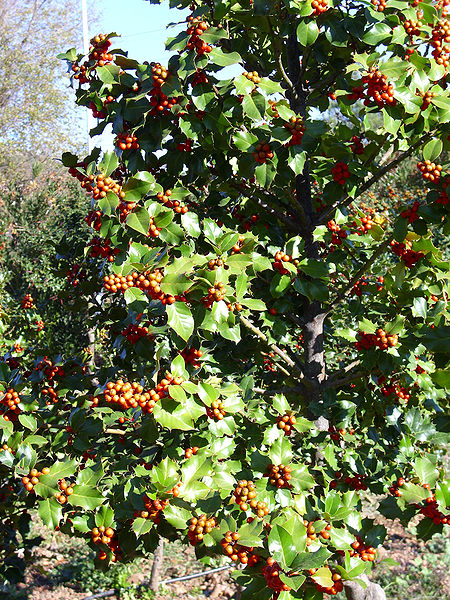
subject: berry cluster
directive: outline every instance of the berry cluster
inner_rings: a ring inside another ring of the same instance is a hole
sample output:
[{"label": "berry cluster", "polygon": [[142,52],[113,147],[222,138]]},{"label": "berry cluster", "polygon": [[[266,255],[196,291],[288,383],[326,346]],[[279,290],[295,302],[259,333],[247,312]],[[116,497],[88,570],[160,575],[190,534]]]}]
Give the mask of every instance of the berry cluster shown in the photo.
[{"label": "berry cluster", "polygon": [[401,217],[407,219],[409,223],[412,223],[420,217],[417,213],[420,206],[420,203],[417,201],[415,201],[412,206],[405,210],[401,212]]},{"label": "berry cluster", "polygon": [[373,221],[371,216],[369,215],[365,215],[360,219],[361,221],[361,225],[357,228],[356,232],[358,235],[362,235],[368,233],[373,226]]},{"label": "berry cluster", "polygon": [[[93,101],[89,103],[89,108],[92,112],[93,117],[99,119],[105,119],[106,117],[106,112],[103,110],[98,110],[96,105]],[[106,106],[114,101],[114,97],[112,96],[108,96],[103,102],[103,107],[107,107]]]},{"label": "berry cluster", "polygon": [[189,520],[188,535],[189,541],[192,546],[194,546],[202,541],[204,537],[204,535],[208,534],[217,526],[217,522],[215,517],[207,518],[206,514],[202,514],[199,518],[193,517]]},{"label": "berry cluster", "polygon": [[31,294],[25,294],[22,300],[21,306],[24,310],[28,309],[32,309],[35,307],[34,304],[34,300]]},{"label": "berry cluster", "polygon": [[149,328],[146,326],[141,326],[136,323],[132,324],[129,324],[126,328],[121,331],[121,335],[127,339],[131,344],[136,344],[140,339],[145,338],[151,340],[154,338],[153,334],[149,332]]},{"label": "berry cluster", "polygon": [[[418,504],[414,505],[424,517],[430,518],[435,525],[446,524],[450,524],[450,514],[445,515],[438,509],[438,505],[434,494],[432,493],[425,501],[425,507]],[[430,484],[423,484],[423,487],[430,490]]]},{"label": "berry cluster", "polygon": [[101,219],[102,215],[101,211],[97,210],[91,210],[93,211],[89,211],[85,218],[85,221],[89,227],[92,227],[95,231],[99,231],[101,228],[102,223]]},{"label": "berry cluster", "polygon": [[351,548],[352,548],[349,552],[350,556],[358,556],[361,560],[365,562],[370,561],[368,562],[373,562],[375,558],[376,551],[374,547],[365,545],[361,538],[357,536],[355,541],[351,544]]},{"label": "berry cluster", "polygon": [[432,29],[430,44],[433,48],[432,54],[438,64],[448,67],[450,54],[450,32],[450,21],[447,19],[443,19]]},{"label": "berry cluster", "polygon": [[35,468],[31,469],[29,475],[22,478],[22,483],[28,492],[32,492],[35,485],[39,482],[39,478],[43,475],[49,474],[50,470],[48,467],[44,467],[41,472]]},{"label": "berry cluster", "polygon": [[182,214],[186,214],[188,211],[188,207],[183,205],[177,200],[171,200],[170,197],[172,194],[172,190],[167,190],[164,192],[159,192],[157,195],[157,199],[169,208],[171,208],[177,213]]},{"label": "berry cluster", "polygon": [[290,436],[293,427],[296,423],[296,417],[291,414],[281,415],[277,416],[277,424],[278,428],[282,430],[286,434],[284,435]]},{"label": "berry cluster", "polygon": [[[283,263],[288,263],[293,261],[291,256],[287,254],[282,251],[277,251],[275,255],[275,259],[273,263],[273,267],[282,275],[287,275],[291,272],[283,266]],[[294,263],[298,264],[298,260],[292,262]]]},{"label": "berry cluster", "polygon": [[42,320],[38,320],[34,322],[36,323],[35,324],[38,332],[39,332],[43,330],[45,326],[45,324]]},{"label": "berry cluster", "polygon": [[400,258],[407,268],[411,268],[425,255],[421,252],[417,252],[412,250],[412,244],[408,239],[403,243],[397,242],[393,240],[391,243],[391,248],[394,253]]},{"label": "berry cluster", "polygon": [[242,546],[236,542],[239,540],[239,533],[228,531],[220,543],[223,549],[225,555],[229,557],[233,561],[237,562],[238,560],[241,564],[245,564],[249,566],[253,566],[259,562],[259,556],[253,552],[253,547]]},{"label": "berry cluster", "polygon": [[[347,434],[347,430],[343,428],[337,429],[334,425],[330,425],[327,431],[331,434],[330,437],[333,441],[339,441],[343,436]],[[354,429],[350,428],[348,432],[350,435],[354,435]]]},{"label": "berry cluster", "polygon": [[197,70],[193,77],[192,82],[192,86],[200,85],[201,84],[205,84],[209,82],[209,80],[207,76],[203,70],[199,69],[197,69]]},{"label": "berry cluster", "polygon": [[71,285],[75,287],[79,285],[80,281],[81,280],[86,278],[87,274],[86,270],[82,268],[80,264],[77,263],[67,270],[66,275],[68,281]]},{"label": "berry cluster", "polygon": [[382,329],[377,329],[375,334],[366,333],[361,331],[358,334],[360,339],[355,343],[356,349],[359,351],[368,349],[372,347],[376,347],[382,350],[386,350],[390,347],[395,347],[398,343],[398,334],[389,335]]},{"label": "berry cluster", "polygon": [[138,138],[133,134],[125,132],[120,132],[117,136],[115,142],[116,147],[122,150],[138,149],[139,145]]},{"label": "berry cluster", "polygon": [[46,387],[42,389],[42,394],[46,400],[46,405],[50,406],[53,402],[55,404],[59,401],[58,392],[52,387]]},{"label": "berry cluster", "polygon": [[397,497],[401,497],[402,493],[399,489],[401,487],[405,484],[405,480],[403,477],[399,477],[396,482],[393,483],[389,488],[389,492],[393,495]]},{"label": "berry cluster", "polygon": [[48,381],[52,381],[57,377],[61,377],[61,378],[65,376],[65,371],[63,367],[55,365],[52,360],[51,360],[46,356],[36,364],[35,370],[39,370],[43,372],[44,376],[46,377]]},{"label": "berry cluster", "polygon": [[425,161],[417,163],[417,167],[421,172],[424,179],[429,181],[433,183],[438,181],[441,175],[442,165],[433,163],[429,160],[425,160]]},{"label": "berry cluster", "polygon": [[199,359],[203,356],[203,352],[192,347],[190,348],[186,348],[182,350],[181,355],[186,363],[190,363],[196,369],[200,367]]},{"label": "berry cluster", "polygon": [[254,72],[244,72],[243,75],[245,77],[250,81],[251,81],[256,85],[260,83],[261,79],[257,71],[252,71]]},{"label": "berry cluster", "polygon": [[256,162],[261,164],[266,163],[268,159],[273,159],[274,154],[269,143],[260,142],[255,145],[255,150],[252,154]]},{"label": "berry cluster", "polygon": [[173,97],[169,97],[162,92],[161,87],[167,78],[169,74],[166,68],[159,63],[151,63],[153,79],[153,87],[149,94],[149,100],[152,108],[149,114],[153,116],[158,115],[171,115],[171,107],[177,104],[177,98]]},{"label": "berry cluster", "polygon": [[269,588],[274,590],[275,594],[279,595],[278,594],[283,591],[290,591],[291,589],[288,585],[282,582],[279,575],[281,571],[280,567],[276,561],[272,557],[266,560],[266,565],[263,567],[262,572],[266,580],[267,585]]},{"label": "berry cluster", "polygon": [[95,258],[99,257],[107,260],[110,262],[114,262],[115,255],[119,254],[120,250],[116,248],[111,247],[111,240],[107,238],[94,237],[89,243],[90,249],[89,253],[90,257]]},{"label": "berry cluster", "polygon": [[245,240],[245,236],[243,235],[239,235],[238,242],[233,246],[231,250],[231,254],[239,254],[243,246],[243,244]]},{"label": "berry cluster", "polygon": [[423,17],[423,13],[417,12],[417,20],[407,19],[403,20],[403,26],[405,30],[411,41],[414,36],[420,35],[421,31]]},{"label": "berry cluster", "polygon": [[211,308],[214,302],[218,302],[224,300],[226,294],[226,290],[225,286],[222,282],[218,282],[208,289],[208,295],[202,299],[204,304],[207,308]]},{"label": "berry cluster", "polygon": [[11,454],[15,454],[15,451],[6,443],[1,446],[0,447],[0,452],[4,451],[5,452],[10,452]]},{"label": "berry cluster", "polygon": [[409,388],[396,384],[391,383],[382,387],[381,390],[382,394],[386,397],[393,395],[397,397],[399,401],[405,404],[407,403],[411,396]]},{"label": "berry cluster", "polygon": [[4,392],[3,396],[0,400],[0,406],[4,406],[6,410],[3,414],[3,418],[7,421],[16,419],[20,412],[19,406],[21,399],[18,393],[13,388],[9,388]]},{"label": "berry cluster", "polygon": [[359,137],[353,134],[352,138],[352,142],[350,147],[352,152],[357,155],[360,155],[364,153],[364,147]]},{"label": "berry cluster", "polygon": [[[393,85],[387,82],[387,77],[374,67],[372,67],[367,75],[363,76],[361,80],[362,85],[353,87],[351,92],[346,96],[351,100],[364,99],[364,106],[370,106],[374,101],[379,107],[388,106],[394,106],[398,103],[394,96],[394,89]],[[367,84],[367,89],[365,90],[364,85]]]},{"label": "berry cluster", "polygon": [[436,94],[433,92],[427,91],[429,92],[418,93],[422,98],[422,102],[421,109],[422,111],[426,110],[431,103]]},{"label": "berry cluster", "polygon": [[224,263],[223,259],[219,258],[217,259],[212,259],[208,261],[208,265],[207,265],[209,270],[213,270],[220,267],[223,267],[225,263]]},{"label": "berry cluster", "polygon": [[59,492],[58,490],[55,494],[56,500],[61,504],[66,504],[69,496],[73,494],[74,490],[73,489],[74,483],[69,484],[64,480],[66,479],[62,479],[58,481]]},{"label": "berry cluster", "polygon": [[191,152],[192,150],[192,148],[193,140],[188,138],[186,141],[178,143],[177,145],[177,149],[178,151],[187,152]]},{"label": "berry cluster", "polygon": [[365,476],[357,473],[352,476],[348,475],[349,476],[344,477],[342,472],[338,471],[334,474],[335,479],[330,482],[330,486],[333,490],[337,487],[338,483],[344,483],[349,488],[358,491],[360,490],[365,491],[368,489],[366,484],[364,482]]},{"label": "berry cluster", "polygon": [[211,406],[206,409],[206,413],[209,418],[219,421],[223,419],[226,414],[223,401],[215,400],[211,404]]},{"label": "berry cluster", "polygon": [[349,171],[348,166],[343,162],[341,161],[336,163],[336,164],[331,170],[333,177],[334,181],[342,185],[345,185],[346,181],[351,175]]},{"label": "berry cluster", "polygon": [[161,514],[165,509],[169,502],[167,499],[162,500],[158,498],[154,499],[150,499],[146,494],[143,497],[143,502],[146,510],[139,511],[135,511],[134,516],[143,518],[148,519],[152,521],[157,524],[160,523]]},{"label": "berry cluster", "polygon": [[307,547],[311,546],[317,539],[317,535],[315,527],[313,522],[308,522],[306,519],[303,521],[304,527],[305,525],[307,537],[306,542]]},{"label": "berry cluster", "polygon": [[195,446],[191,448],[187,448],[185,451],[185,458],[188,459],[192,457],[194,455],[196,455],[199,450],[199,447]]},{"label": "berry cluster", "polygon": [[313,9],[313,13],[316,17],[328,10],[328,0],[312,0],[311,5]]},{"label": "berry cluster", "polygon": [[210,53],[212,51],[212,47],[200,38],[203,34],[208,28],[208,23],[200,17],[193,17],[192,15],[188,17],[188,23],[187,32],[190,37],[187,43],[187,49],[196,51],[197,55],[202,55],[206,53]]},{"label": "berry cluster", "polygon": [[[344,585],[340,574],[336,572],[332,572],[332,576],[331,577],[334,584],[330,587],[325,587],[315,582],[316,587],[318,591],[330,595],[335,595],[344,590]],[[316,573],[318,569],[314,568],[309,570],[309,573],[312,577]]]},{"label": "berry cluster", "polygon": [[[110,551],[110,555],[109,557],[111,562],[117,562],[120,557],[119,555],[120,549],[114,530],[110,527],[105,528],[103,525],[98,527],[94,527],[90,533],[91,535],[92,542],[97,545],[102,544],[109,547]],[[108,553],[102,550],[97,557],[101,560],[106,560]]]},{"label": "berry cluster", "polygon": [[250,509],[254,510],[260,518],[266,516],[269,512],[267,505],[263,502],[258,502],[256,499],[257,494],[254,481],[240,480],[233,493],[234,499],[242,511],[246,511]]},{"label": "berry cluster", "polygon": [[373,7],[379,12],[383,12],[385,9],[387,0],[371,0]]},{"label": "berry cluster", "polygon": [[76,167],[69,168],[69,173],[79,181],[81,186],[86,192],[88,194],[92,194],[92,198],[95,200],[106,197],[107,193],[111,192],[115,194],[120,198],[124,198],[126,193],[122,191],[121,186],[110,177],[100,173],[96,176],[92,175],[85,175],[79,171]]},{"label": "berry cluster", "polygon": [[130,408],[147,407],[151,404],[152,411],[158,399],[156,392],[152,391],[144,392],[143,386],[136,382],[126,382],[120,379],[115,382],[108,382],[104,394],[104,398],[106,402],[113,405],[117,408],[122,410],[126,410]]},{"label": "berry cluster", "polygon": [[336,247],[342,245],[342,241],[348,237],[348,232],[344,229],[333,220],[327,221],[327,226],[328,230],[332,232],[331,240],[331,244],[330,251],[334,251]]},{"label": "berry cluster", "polygon": [[163,273],[158,269],[153,272],[148,272],[141,274],[134,272],[126,276],[110,274],[104,277],[104,285],[105,289],[114,293],[119,292],[124,293],[129,287],[136,287],[149,294],[153,300],[160,300],[164,305],[168,304],[172,304],[177,300],[183,301],[184,297],[168,295],[162,292],[160,285],[163,279]]},{"label": "berry cluster", "polygon": [[80,85],[89,82],[88,69],[93,70],[98,67],[102,67],[112,62],[114,58],[113,54],[109,53],[108,51],[111,45],[111,43],[105,34],[99,34],[90,40],[91,45],[89,51],[88,60],[81,65],[77,62],[73,63],[71,68],[74,73],[74,79],[79,81]]},{"label": "berry cluster", "polygon": [[269,479],[269,483],[279,489],[286,488],[290,489],[291,485],[289,482],[291,478],[291,467],[283,465],[284,464],[279,465],[269,464],[268,469],[268,473],[263,476],[270,478]]}]

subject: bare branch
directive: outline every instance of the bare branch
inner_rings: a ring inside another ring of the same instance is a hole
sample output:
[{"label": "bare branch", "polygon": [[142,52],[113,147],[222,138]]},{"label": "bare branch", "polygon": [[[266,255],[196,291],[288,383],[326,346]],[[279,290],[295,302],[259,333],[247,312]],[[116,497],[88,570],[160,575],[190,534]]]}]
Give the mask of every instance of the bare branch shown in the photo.
[{"label": "bare branch", "polygon": [[256,336],[267,344],[270,349],[284,360],[296,373],[298,377],[303,378],[303,373],[302,368],[290,357],[281,349],[276,345],[271,343],[265,334],[257,327],[248,320],[244,316],[240,315],[239,319],[242,324],[248,329],[253,332]]},{"label": "bare branch", "polygon": [[375,261],[387,248],[390,244],[394,236],[390,235],[384,242],[380,244],[370,257],[355,274],[338,294],[336,298],[329,306],[326,310],[327,315],[337,307],[347,294]]}]

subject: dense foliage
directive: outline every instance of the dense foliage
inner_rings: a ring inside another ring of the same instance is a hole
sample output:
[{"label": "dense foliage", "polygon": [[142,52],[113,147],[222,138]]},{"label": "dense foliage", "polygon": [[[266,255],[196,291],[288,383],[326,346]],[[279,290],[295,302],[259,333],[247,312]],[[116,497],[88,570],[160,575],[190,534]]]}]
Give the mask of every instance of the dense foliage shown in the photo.
[{"label": "dense foliage", "polygon": [[[167,43],[174,54],[167,67],[153,63],[138,64],[112,45],[114,34],[94,37],[88,58],[71,50],[62,57],[70,62],[79,104],[88,107],[100,121],[96,132],[112,122],[117,149],[100,157],[99,149],[82,159],[66,152],[62,160],[93,201],[87,220],[95,235],[74,267],[69,305],[96,327],[102,342],[101,363],[89,370],[80,362],[38,358],[28,370],[7,361],[2,371],[5,393],[1,401],[4,450],[0,454],[3,536],[12,539],[28,525],[27,510],[35,505],[46,525],[83,538],[97,550],[99,566],[154,551],[160,537],[186,539],[206,562],[221,554],[247,567],[235,573],[246,598],[318,598],[363,584],[387,532],[362,514],[362,499],[368,493],[379,497],[379,513],[407,524],[419,513],[418,535],[426,540],[447,525],[450,491],[442,466],[443,449],[448,437],[448,263],[438,243],[449,231],[446,164],[442,164],[449,146],[447,74],[449,24],[446,1],[302,2],[170,1],[175,8],[192,8],[185,29]],[[397,193],[395,172],[417,155],[418,193]],[[11,553],[5,577],[12,579],[18,559]],[[371,190],[389,186],[383,206]],[[221,76],[222,68],[233,65],[235,75]]]}]

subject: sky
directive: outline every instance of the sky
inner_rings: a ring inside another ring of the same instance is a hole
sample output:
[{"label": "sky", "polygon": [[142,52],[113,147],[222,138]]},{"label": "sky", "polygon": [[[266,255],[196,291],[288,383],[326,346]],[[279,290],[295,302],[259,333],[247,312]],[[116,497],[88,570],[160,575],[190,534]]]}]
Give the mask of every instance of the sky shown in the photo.
[{"label": "sky", "polygon": [[[173,29],[167,29],[166,24],[183,21],[190,12],[170,8],[167,0],[160,5],[154,5],[144,0],[87,0],[88,15],[91,9],[98,15],[99,24],[96,29],[89,31],[89,39],[98,33],[106,33],[115,32],[121,37],[113,42],[113,47],[120,48],[128,52],[128,56],[139,61],[160,62],[166,66],[172,53],[165,51],[165,43],[167,38],[175,36],[177,32],[186,27],[184,23]],[[113,136],[108,127],[102,135],[93,139],[96,146],[100,145],[104,151],[113,149]],[[90,126],[95,126],[95,120]]]},{"label": "sky", "polygon": [[129,56],[138,60],[156,61],[167,64],[170,54],[163,49],[166,39],[174,34],[166,30],[166,25],[171,22],[183,21],[189,12],[169,8],[169,2],[165,1],[160,5],[154,5],[144,0],[87,0],[88,4],[94,5],[99,13],[102,33],[115,32],[121,35],[121,39],[116,45],[129,52]]}]

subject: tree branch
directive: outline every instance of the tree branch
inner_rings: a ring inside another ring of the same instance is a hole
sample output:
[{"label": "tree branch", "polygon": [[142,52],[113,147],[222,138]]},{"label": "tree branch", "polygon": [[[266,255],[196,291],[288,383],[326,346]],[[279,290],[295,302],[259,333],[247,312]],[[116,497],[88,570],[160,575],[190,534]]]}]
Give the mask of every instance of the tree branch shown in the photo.
[{"label": "tree branch", "polygon": [[290,357],[281,349],[276,345],[271,343],[265,334],[257,327],[248,320],[244,316],[240,315],[239,318],[241,323],[248,329],[269,346],[271,350],[279,356],[296,372],[297,376],[301,378],[303,377],[303,370],[301,366],[297,363]]},{"label": "tree branch", "polygon": [[430,132],[421,137],[421,138],[406,151],[402,153],[395,159],[380,169],[362,185],[357,195],[353,198],[348,196],[340,199],[331,205],[326,212],[321,215],[317,224],[326,223],[338,207],[346,205],[353,201],[366,191],[387,173],[413,154],[419,147],[432,137],[435,132]]},{"label": "tree branch", "polygon": [[382,244],[380,244],[370,257],[349,281],[345,287],[339,292],[336,298],[329,306],[325,311],[327,315],[335,309],[345,297],[347,294],[364,274],[367,270],[371,264],[373,264],[378,257],[386,250],[393,238],[391,234]]}]

